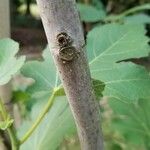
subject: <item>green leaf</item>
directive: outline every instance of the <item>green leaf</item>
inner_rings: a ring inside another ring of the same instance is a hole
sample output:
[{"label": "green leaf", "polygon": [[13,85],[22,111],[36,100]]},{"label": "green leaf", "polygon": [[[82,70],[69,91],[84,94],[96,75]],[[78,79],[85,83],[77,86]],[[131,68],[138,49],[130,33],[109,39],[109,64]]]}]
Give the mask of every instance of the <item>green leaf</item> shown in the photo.
[{"label": "green leaf", "polygon": [[19,49],[19,45],[15,41],[8,39],[4,39],[0,40],[0,85],[3,85],[7,83],[11,79],[12,75],[13,75],[21,68],[24,63],[25,59],[25,57],[21,57],[17,58],[15,56],[17,53]]},{"label": "green leaf", "polygon": [[148,72],[142,67],[129,62],[116,63],[125,59],[138,58],[148,56],[150,49],[148,45],[149,40],[145,35],[145,31],[144,26],[140,25],[132,26],[134,25],[126,25],[110,24],[101,27],[97,27],[92,30],[89,34],[87,40],[87,48],[89,56],[91,72],[93,78],[102,81],[105,85],[105,89],[103,93],[106,96],[113,97],[119,100],[129,102],[142,98],[150,97],[150,78]]},{"label": "green leaf", "polygon": [[48,92],[52,91],[52,89],[57,87],[60,83],[60,82],[57,71],[56,72],[56,67],[55,67],[53,59],[49,49],[47,48],[46,48],[43,54],[43,59],[45,60],[41,62],[39,61],[30,61],[26,63],[23,67],[21,71],[25,76],[32,78],[36,81],[35,82],[29,89],[30,92],[32,93],[39,92],[43,91]]},{"label": "green leaf", "polygon": [[92,79],[93,87],[97,100],[98,99],[103,96],[102,93],[105,87],[105,84],[102,82],[98,80],[94,79]]},{"label": "green leaf", "polygon": [[[44,119],[33,134],[27,142],[26,142],[21,146],[21,150],[33,149],[44,150],[55,150],[60,145],[64,138],[73,134],[76,132],[74,121],[71,113],[69,107],[68,102],[67,102],[65,97],[58,97],[55,101],[51,109],[48,113]],[[42,101],[38,103],[33,107],[32,112],[31,118],[29,121],[25,121],[20,129],[18,130],[19,136],[23,135],[23,134],[31,125],[33,121],[38,115],[42,108],[45,103],[45,101],[43,105],[43,101]]]},{"label": "green leaf", "polygon": [[145,141],[149,141],[150,139],[150,110],[150,103],[149,99],[141,99],[133,103],[128,104],[113,100],[109,102],[112,109],[113,109],[115,117],[113,120],[113,128],[114,128],[122,134],[123,134],[127,141],[137,144],[144,144]]},{"label": "green leaf", "polygon": [[144,14],[138,14],[136,15],[128,16],[124,18],[124,22],[129,24],[133,23],[131,24],[146,24],[150,23],[150,17],[148,15]]},{"label": "green leaf", "polygon": [[81,20],[87,22],[96,22],[102,20],[106,15],[104,10],[102,9],[98,9],[95,7],[91,5],[81,4],[83,3],[78,3],[77,6],[80,13]]}]

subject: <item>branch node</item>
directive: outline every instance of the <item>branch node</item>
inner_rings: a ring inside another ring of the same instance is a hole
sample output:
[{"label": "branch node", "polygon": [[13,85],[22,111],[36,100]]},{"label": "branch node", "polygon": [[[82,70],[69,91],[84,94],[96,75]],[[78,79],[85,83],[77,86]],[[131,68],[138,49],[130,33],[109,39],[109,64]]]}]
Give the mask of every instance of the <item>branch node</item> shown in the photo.
[{"label": "branch node", "polygon": [[71,61],[75,58],[77,58],[77,55],[78,53],[75,47],[73,46],[72,45],[73,41],[69,35],[67,33],[63,32],[57,35],[57,42],[59,46],[60,50],[59,48],[59,56],[63,61],[63,63],[67,61],[67,62]]}]

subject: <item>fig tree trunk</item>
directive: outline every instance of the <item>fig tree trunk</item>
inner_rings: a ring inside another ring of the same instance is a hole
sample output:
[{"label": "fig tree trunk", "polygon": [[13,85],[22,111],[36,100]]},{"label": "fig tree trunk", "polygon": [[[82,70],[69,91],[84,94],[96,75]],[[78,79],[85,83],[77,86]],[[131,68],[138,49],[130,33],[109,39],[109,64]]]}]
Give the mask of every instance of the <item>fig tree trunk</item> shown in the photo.
[{"label": "fig tree trunk", "polygon": [[81,150],[103,150],[103,145],[102,132],[100,126],[100,119],[99,112],[95,98],[94,92],[92,86],[91,78],[85,49],[85,43],[82,29],[77,9],[75,0],[36,0],[39,7],[42,20],[51,52],[53,56],[56,65],[68,99],[76,124],[81,145]]}]

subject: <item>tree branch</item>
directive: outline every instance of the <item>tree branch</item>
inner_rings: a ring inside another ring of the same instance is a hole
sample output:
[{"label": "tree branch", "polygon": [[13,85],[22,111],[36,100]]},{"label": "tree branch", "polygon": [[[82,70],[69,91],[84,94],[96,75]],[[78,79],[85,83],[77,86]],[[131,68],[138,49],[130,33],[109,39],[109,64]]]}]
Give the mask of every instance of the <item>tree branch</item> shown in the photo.
[{"label": "tree branch", "polygon": [[88,64],[84,46],[85,44],[83,33],[76,6],[75,0],[37,0],[38,5],[40,9],[40,13],[43,23],[47,37],[50,48],[56,65],[59,71],[60,77],[62,82],[76,123],[80,140],[82,150],[102,150],[103,146],[102,133],[100,127],[100,122],[99,117],[100,119],[98,108],[96,104],[94,92],[92,86],[91,78]]}]

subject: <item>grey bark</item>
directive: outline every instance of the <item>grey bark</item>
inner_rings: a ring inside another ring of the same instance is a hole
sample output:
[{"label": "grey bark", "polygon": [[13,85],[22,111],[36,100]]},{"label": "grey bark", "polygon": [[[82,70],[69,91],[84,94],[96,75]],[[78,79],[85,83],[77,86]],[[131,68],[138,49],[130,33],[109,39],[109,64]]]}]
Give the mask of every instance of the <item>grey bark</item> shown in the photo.
[{"label": "grey bark", "polygon": [[75,0],[37,0],[37,3],[40,9],[40,13],[43,23],[47,37],[50,49],[54,58],[55,63],[58,69],[60,76],[62,82],[76,123],[77,127],[82,150],[103,150],[103,145],[102,132],[100,126],[99,113],[95,98],[94,92],[92,86],[90,73],[86,55],[84,46],[85,44],[83,33],[76,6]]}]

